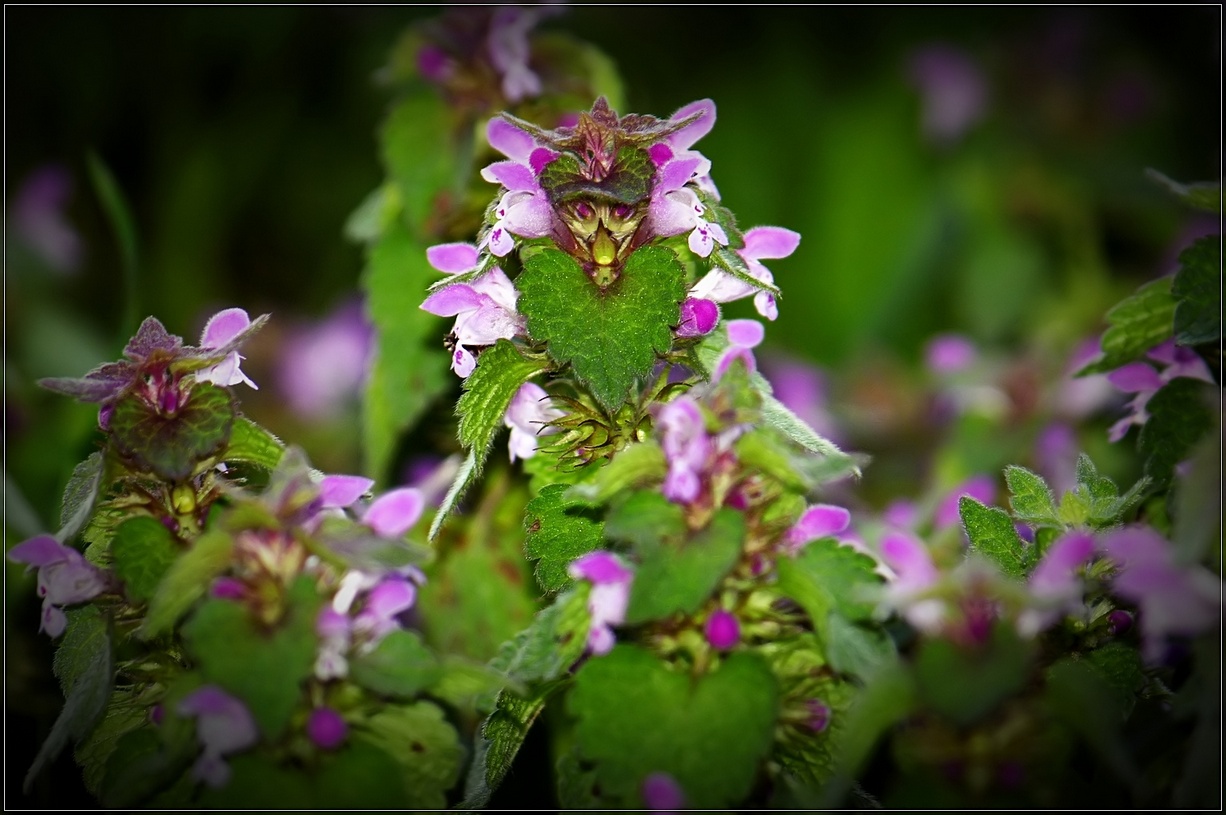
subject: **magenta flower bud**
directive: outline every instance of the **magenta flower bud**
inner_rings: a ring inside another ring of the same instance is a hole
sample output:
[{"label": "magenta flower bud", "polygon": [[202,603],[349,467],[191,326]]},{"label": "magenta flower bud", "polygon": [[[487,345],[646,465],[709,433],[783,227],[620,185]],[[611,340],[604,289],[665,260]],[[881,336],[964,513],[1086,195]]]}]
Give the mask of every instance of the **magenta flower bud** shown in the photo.
[{"label": "magenta flower bud", "polygon": [[977,352],[975,347],[967,338],[956,334],[943,334],[935,337],[928,342],[925,348],[925,362],[930,371],[939,375],[955,374],[964,371],[975,363]]},{"label": "magenta flower bud", "polygon": [[323,750],[332,750],[338,747],[346,740],[348,732],[347,724],[341,715],[336,711],[327,707],[321,707],[312,711],[306,725],[306,732],[311,741]]},{"label": "magenta flower bud", "polygon": [[823,700],[812,698],[805,701],[805,706],[808,713],[806,724],[814,733],[820,733],[826,730],[830,723],[832,716],[832,710]]},{"label": "magenta flower bud", "polygon": [[160,726],[165,716],[165,709],[163,704],[157,703],[151,707],[148,714],[148,718],[151,723],[156,726]]},{"label": "magenta flower bud", "polygon": [[1132,614],[1124,610],[1117,609],[1108,613],[1107,618],[1107,624],[1109,633],[1115,636],[1121,635],[1127,632],[1132,627],[1134,620]]},{"label": "magenta flower bud", "polygon": [[719,609],[709,617],[705,627],[705,634],[709,644],[714,648],[721,651],[728,650],[737,645],[740,640],[740,629],[739,622],[736,616],[725,610]]},{"label": "magenta flower bud", "polygon": [[247,594],[246,586],[238,579],[226,576],[216,578],[210,588],[210,596],[219,599],[239,601],[243,599]]},{"label": "magenta flower bud", "polygon": [[680,337],[693,337],[706,335],[712,331],[719,320],[720,314],[718,305],[710,300],[692,297],[688,297],[681,305],[680,314],[680,323],[676,333]]},{"label": "magenta flower bud", "polygon": [[656,772],[648,775],[642,783],[641,792],[645,804],[648,809],[672,811],[684,808],[686,802],[684,791],[672,776],[666,773]]}]

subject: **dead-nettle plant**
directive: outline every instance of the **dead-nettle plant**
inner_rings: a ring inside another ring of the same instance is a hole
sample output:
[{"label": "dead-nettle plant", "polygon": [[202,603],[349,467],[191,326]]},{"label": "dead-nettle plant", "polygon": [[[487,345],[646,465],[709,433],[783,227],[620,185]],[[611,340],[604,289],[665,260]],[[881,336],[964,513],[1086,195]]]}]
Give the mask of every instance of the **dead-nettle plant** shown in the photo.
[{"label": "dead-nettle plant", "polygon": [[[101,448],[77,468],[65,493],[61,530],[16,545],[7,556],[37,571],[43,631],[59,641],[54,667],[67,701],[26,782],[71,744],[90,789],[106,807],[471,808],[490,804],[533,728],[550,728],[550,772],[535,803],[573,808],[807,808],[939,800],[993,806],[1054,804],[1112,782],[1130,802],[1200,802],[1210,770],[1133,746],[1135,726],[1178,735],[1180,749],[1213,736],[1210,700],[1222,582],[1201,564],[1214,557],[1207,480],[1221,407],[1202,398],[1216,377],[1196,352],[1220,342],[1220,326],[1204,319],[1212,245],[1197,243],[1173,285],[1146,288],[1112,311],[1099,369],[1136,397],[1115,438],[1140,423],[1146,477],[1123,493],[1083,454],[1073,489],[1057,497],[1039,475],[1016,465],[1005,470],[1009,510],[960,492],[951,524],[853,515],[829,498],[831,484],[857,478],[867,459],[841,451],[782,404],[756,366],[763,322],[723,317],[720,305],[750,297],[759,316],[774,321],[782,295],[764,261],[792,256],[802,237],[784,226],[740,227],[714,185],[711,161],[694,147],[716,122],[716,104],[704,98],[664,118],[615,111],[616,84],[582,44],[529,35],[543,9],[486,9],[443,18],[414,31],[388,79],[400,92],[382,135],[389,178],[354,215],[348,231],[369,248],[364,286],[380,342],[365,400],[368,474],[386,478],[396,438],[423,420],[452,372],[464,381],[455,409],[461,454],[442,466],[449,491],[399,487],[374,494],[375,479],[314,471],[303,454],[241,414],[233,388],[250,383],[238,352],[265,320],[231,308],[213,317],[195,348],[149,317],[115,363],[44,386],[100,406]],[[578,114],[554,83],[567,65],[592,93]],[[505,428],[510,464],[489,456]],[[451,134],[442,152],[416,149]]]}]

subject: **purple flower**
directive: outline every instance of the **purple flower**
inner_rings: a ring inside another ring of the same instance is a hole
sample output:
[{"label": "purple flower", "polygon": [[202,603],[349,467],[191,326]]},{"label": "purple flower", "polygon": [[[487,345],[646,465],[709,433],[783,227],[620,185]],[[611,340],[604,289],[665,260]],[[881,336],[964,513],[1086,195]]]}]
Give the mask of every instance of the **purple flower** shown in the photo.
[{"label": "purple flower", "polygon": [[919,50],[910,58],[909,69],[910,79],[919,89],[922,99],[922,129],[926,138],[941,145],[948,145],[960,139],[983,115],[987,98],[987,87],[980,68],[966,53],[949,46],[934,43]]},{"label": "purple flower", "polygon": [[661,407],[657,415],[656,424],[668,468],[663,487],[663,495],[673,503],[687,504],[696,500],[701,493],[703,476],[706,470],[708,460],[714,449],[712,441],[706,430],[702,410],[695,401],[687,396],[681,396]]},{"label": "purple flower", "polygon": [[[745,262],[752,277],[765,284],[774,285],[773,275],[759,260],[789,257],[797,249],[801,235],[783,227],[762,226],[751,229],[744,234],[745,246],[737,252]],[[718,303],[726,303],[753,295],[756,312],[770,320],[776,320],[778,313],[774,296],[767,291],[755,287],[718,269],[713,269],[691,288],[690,296],[708,299]]]},{"label": "purple flower", "polygon": [[554,211],[538,179],[545,166],[558,157],[558,153],[538,145],[530,134],[505,119],[496,117],[487,124],[487,138],[491,146],[508,156],[508,160],[497,162],[482,169],[481,177],[491,183],[497,183],[507,190],[500,200],[495,210],[496,222],[477,249],[488,248],[495,256],[504,257],[515,247],[511,234],[529,238],[545,237],[553,232],[555,221]]},{"label": "purple flower", "polygon": [[[419,308],[436,315],[456,318],[452,333],[455,343],[451,368],[464,379],[475,369],[476,359],[468,347],[491,345],[499,339],[510,339],[523,331],[522,319],[516,310],[518,292],[502,270],[496,267],[470,283],[449,285],[430,294]],[[470,271],[477,266],[478,249],[468,244],[445,244],[427,249],[427,258],[436,269],[452,274]]]},{"label": "purple flower", "polygon": [[29,568],[37,568],[37,593],[43,600],[40,629],[53,638],[61,636],[67,624],[67,619],[60,607],[89,600],[106,590],[109,581],[105,573],[88,561],[76,549],[62,544],[50,535],[39,535],[14,546],[7,555],[11,561],[24,564]]},{"label": "purple flower", "polygon": [[344,475],[325,475],[320,483],[320,500],[323,508],[344,508],[349,507],[370,491],[374,484],[374,480],[362,476]]},{"label": "purple flower", "polygon": [[595,551],[579,557],[568,566],[568,574],[574,579],[588,581],[591,585],[588,607],[591,619],[587,644],[587,648],[593,655],[603,655],[612,649],[616,638],[611,628],[624,622],[633,573],[616,555],[606,551]]},{"label": "purple flower", "polygon": [[[209,319],[202,333],[200,349],[216,349],[224,347],[251,326],[251,321],[246,311],[240,308],[230,308],[217,313]],[[234,349],[221,362],[198,371],[196,375],[197,381],[210,382],[222,386],[231,386],[243,383],[255,389],[259,388],[240,369],[241,356]]]},{"label": "purple flower", "polygon": [[720,312],[717,304],[709,300],[691,297],[687,297],[681,305],[680,314],[680,322],[676,332],[678,337],[690,337],[703,336],[711,332],[719,321]]},{"label": "purple flower", "polygon": [[686,800],[683,789],[671,775],[661,772],[656,772],[648,775],[643,781],[641,787],[641,794],[647,809],[655,811],[675,811],[685,808]]},{"label": "purple flower", "polygon": [[945,606],[941,600],[926,596],[940,579],[940,574],[923,541],[903,532],[893,531],[886,534],[880,545],[882,558],[894,573],[894,578],[887,587],[884,606],[899,609],[904,617],[917,629],[930,633],[939,630],[945,621],[947,614]]},{"label": "purple flower", "polygon": [[995,498],[996,490],[994,479],[985,475],[976,475],[968,479],[945,496],[937,507],[934,517],[934,525],[936,529],[944,529],[960,523],[959,503],[962,496],[968,496],[984,504],[990,505]]},{"label": "purple flower", "polygon": [[327,707],[321,707],[313,710],[309,716],[306,726],[306,732],[311,741],[324,750],[332,750],[337,748],[346,740],[348,733],[348,726],[343,717],[334,709]]},{"label": "purple flower", "polygon": [[527,9],[513,6],[505,6],[494,9],[487,38],[487,46],[491,63],[502,78],[501,85],[503,95],[511,104],[542,93],[541,79],[529,68],[530,48],[528,34],[542,18],[559,12],[558,8],[544,7]]},{"label": "purple flower", "polygon": [[815,733],[822,733],[828,728],[831,721],[833,712],[829,705],[819,698],[811,698],[804,701],[808,717],[805,724]]},{"label": "purple flower", "polygon": [[713,382],[719,380],[735,360],[741,360],[750,373],[756,372],[757,366],[752,350],[760,344],[764,338],[764,328],[761,323],[755,320],[743,319],[726,322],[726,329],[729,345],[721,354],[717,361],[712,377]]},{"label": "purple flower", "polygon": [[511,400],[504,418],[504,424],[511,429],[508,445],[511,461],[534,457],[538,444],[538,436],[557,432],[557,428],[547,426],[549,422],[562,417],[564,413],[550,404],[548,394],[539,386],[528,381],[522,385]]},{"label": "purple flower", "polygon": [[399,576],[389,576],[381,581],[367,593],[361,612],[354,618],[352,631],[354,635],[360,636],[373,646],[383,639],[390,632],[401,627],[397,619],[398,615],[412,607],[416,598],[416,587],[412,582]]},{"label": "purple flower", "polygon": [[255,723],[248,709],[241,701],[214,685],[206,685],[183,698],[178,705],[178,711],[181,715],[197,717],[197,737],[203,747],[203,751],[193,768],[192,776],[215,788],[223,787],[229,780],[232,770],[222,757],[227,754],[243,750],[256,744],[258,735]]},{"label": "purple flower", "polygon": [[291,409],[305,418],[320,419],[335,415],[346,402],[356,397],[368,375],[374,343],[374,330],[364,315],[360,302],[350,302],[339,308],[321,322],[294,330],[287,338],[281,350],[278,372],[278,383]]},{"label": "purple flower", "polygon": [[930,371],[939,375],[946,375],[960,373],[975,363],[977,356],[977,349],[966,337],[956,334],[941,334],[929,340],[925,347],[925,362]]},{"label": "purple flower", "polygon": [[47,165],[37,169],[26,178],[17,192],[11,208],[15,233],[54,271],[68,273],[75,271],[81,263],[81,238],[65,217],[64,211],[72,190],[72,179],[67,169],[60,165]]},{"label": "purple flower", "polygon": [[1175,562],[1173,548],[1157,532],[1147,526],[1135,525],[1110,533],[1103,542],[1103,549],[1118,568],[1111,586],[1115,594],[1137,605],[1139,629],[1143,640],[1143,655],[1150,664],[1160,662],[1165,653],[1168,636],[1194,636],[1221,620],[1222,582],[1214,574],[1200,566],[1182,566]]},{"label": "purple flower", "polygon": [[1062,422],[1054,422],[1045,426],[1040,432],[1036,441],[1035,458],[1038,472],[1043,475],[1058,496],[1076,487],[1076,459],[1079,449],[1076,434],[1073,426]]},{"label": "purple flower", "polygon": [[1077,572],[1092,558],[1095,546],[1093,534],[1083,531],[1072,531],[1063,535],[1053,542],[1029,577],[1028,586],[1032,606],[1022,611],[1017,620],[1018,631],[1024,636],[1032,636],[1056,622],[1062,615],[1075,612],[1083,608],[1084,586]]},{"label": "purple flower", "polygon": [[383,538],[401,538],[420,518],[426,505],[421,492],[414,488],[405,487],[389,491],[373,501],[361,517],[362,522]]},{"label": "purple flower", "polygon": [[1146,355],[1151,359],[1164,365],[1161,373],[1145,362],[1133,362],[1119,368],[1107,375],[1108,381],[1122,392],[1135,394],[1129,405],[1131,413],[1110,427],[1109,438],[1113,443],[1121,440],[1132,425],[1142,426],[1148,421],[1147,404],[1156,392],[1173,379],[1183,377],[1198,379],[1212,384],[1214,380],[1208,366],[1193,350],[1176,346],[1173,338],[1150,350]]},{"label": "purple flower", "polygon": [[717,650],[724,651],[731,649],[740,641],[740,626],[737,617],[729,611],[723,609],[719,609],[712,613],[705,624],[704,631],[707,640],[711,647]]},{"label": "purple flower", "polygon": [[842,507],[826,504],[811,505],[784,536],[785,548],[794,553],[810,542],[827,537],[832,537],[846,529],[850,522],[850,512]]}]

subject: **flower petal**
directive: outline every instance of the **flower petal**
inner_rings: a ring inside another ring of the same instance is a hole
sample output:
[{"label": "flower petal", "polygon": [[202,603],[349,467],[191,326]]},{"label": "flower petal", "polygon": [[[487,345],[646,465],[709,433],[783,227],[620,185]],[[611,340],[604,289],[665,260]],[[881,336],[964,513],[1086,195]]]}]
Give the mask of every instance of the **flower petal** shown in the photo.
[{"label": "flower petal", "polygon": [[230,308],[217,313],[209,319],[202,333],[200,344],[201,348],[220,348],[250,326],[251,322],[246,311],[240,308]]},{"label": "flower petal", "polygon": [[1107,375],[1107,380],[1118,389],[1127,393],[1134,393],[1159,390],[1165,384],[1157,371],[1151,366],[1143,362],[1133,362],[1116,369]]},{"label": "flower petal", "polygon": [[512,159],[520,161],[527,159],[536,145],[532,136],[501,117],[493,117],[487,125],[486,134],[490,146]]},{"label": "flower petal", "polygon": [[453,284],[430,294],[420,307],[421,309],[438,316],[448,317],[479,308],[482,303],[482,295],[466,284]]},{"label": "flower petal", "polygon": [[714,102],[708,98],[689,103],[677,110],[669,119],[674,122],[681,121],[696,113],[700,114],[697,119],[668,137],[669,144],[678,151],[686,150],[708,133],[712,128],[716,119],[716,108]]},{"label": "flower petal", "polygon": [[428,262],[437,270],[450,274],[455,274],[473,270],[476,266],[480,255],[474,244],[460,242],[456,243],[440,244],[427,248],[426,253]]},{"label": "flower petal", "polygon": [[801,237],[799,233],[786,228],[770,226],[759,226],[749,230],[744,234],[745,246],[741,251],[745,256],[756,259],[772,259],[789,257],[797,248]]},{"label": "flower petal", "polygon": [[375,480],[359,476],[345,475],[328,475],[323,478],[320,485],[320,495],[324,508],[342,508],[350,506],[374,486]]},{"label": "flower petal", "polygon": [[397,538],[401,536],[418,521],[424,509],[424,499],[420,491],[415,488],[400,488],[386,493],[373,502],[362,518],[362,522],[371,528],[382,537]]}]

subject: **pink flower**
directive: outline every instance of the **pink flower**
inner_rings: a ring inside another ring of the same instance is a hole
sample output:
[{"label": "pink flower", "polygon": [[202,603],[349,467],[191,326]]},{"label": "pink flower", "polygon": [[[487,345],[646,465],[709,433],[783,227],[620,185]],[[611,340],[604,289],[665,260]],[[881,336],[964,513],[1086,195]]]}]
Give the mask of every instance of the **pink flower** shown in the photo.
[{"label": "pink flower", "polygon": [[1028,584],[1032,606],[1022,611],[1017,620],[1018,631],[1024,636],[1033,636],[1059,620],[1061,616],[1083,609],[1084,586],[1078,572],[1094,554],[1094,537],[1090,532],[1074,531],[1065,534],[1053,542],[1030,576]]},{"label": "pink flower", "polygon": [[615,555],[606,551],[593,551],[573,561],[568,568],[568,574],[574,579],[588,581],[592,586],[588,602],[588,607],[591,619],[587,644],[587,648],[593,655],[603,655],[612,649],[616,638],[611,628],[624,622],[634,573]]},{"label": "pink flower", "polygon": [[[476,368],[476,359],[469,347],[490,345],[501,339],[510,339],[523,332],[523,320],[516,310],[518,292],[502,270],[495,267],[475,281],[449,285],[430,294],[419,308],[430,313],[445,317],[456,316],[456,321],[452,329],[455,345],[452,355],[452,368],[460,377],[467,377]],[[427,249],[427,258],[435,268],[450,274],[470,271],[477,266],[478,248],[468,244],[445,244]]]},{"label": "pink flower", "polygon": [[941,44],[933,44],[918,50],[909,61],[910,79],[918,88],[922,97],[922,129],[926,138],[943,146],[956,142],[983,116],[987,100],[987,87],[981,68],[966,54],[960,50]]},{"label": "pink flower", "polygon": [[735,360],[739,359],[743,362],[750,373],[756,372],[757,366],[752,350],[760,344],[764,338],[764,328],[761,323],[755,320],[731,320],[726,323],[726,329],[729,345],[718,359],[712,377],[713,382],[719,380]]},{"label": "pink flower", "polygon": [[348,733],[348,726],[343,717],[336,711],[329,707],[318,707],[311,712],[306,725],[306,732],[311,741],[323,750],[332,750],[337,748],[346,740]]},{"label": "pink flower", "polygon": [[833,537],[848,528],[850,521],[850,514],[847,509],[835,505],[817,504],[809,507],[797,522],[789,529],[784,538],[784,544],[789,551],[797,552],[809,542],[827,537]]},{"label": "pink flower", "polygon": [[1111,587],[1117,595],[1136,604],[1139,610],[1138,624],[1143,640],[1143,655],[1149,663],[1158,663],[1164,655],[1168,638],[1174,636],[1192,636],[1209,629],[1221,619],[1222,581],[1201,566],[1183,566],[1176,562],[1173,547],[1154,530],[1146,526],[1134,525],[1109,533],[1103,543],[1103,549],[1118,568]]},{"label": "pink flower", "polygon": [[504,424],[511,429],[508,445],[511,461],[534,457],[538,444],[538,436],[557,432],[557,428],[547,426],[549,422],[562,417],[564,413],[550,404],[548,394],[539,386],[528,381],[522,385],[511,400],[504,418]]},{"label": "pink flower", "polygon": [[103,592],[109,586],[106,574],[84,558],[76,549],[62,544],[50,535],[39,535],[13,547],[7,555],[10,560],[38,569],[37,580],[37,593],[43,600],[40,629],[53,638],[61,636],[67,624],[67,618],[60,606],[84,602]]},{"label": "pink flower", "polygon": [[197,717],[197,737],[203,747],[203,751],[193,768],[192,776],[215,788],[223,787],[229,780],[232,771],[222,757],[226,754],[243,750],[256,744],[258,733],[254,720],[244,703],[214,685],[206,685],[183,698],[178,705],[178,712],[183,715]]},{"label": "pink flower", "polygon": [[[746,246],[736,251],[746,263],[750,276],[765,284],[774,285],[773,274],[759,261],[788,257],[797,249],[801,236],[794,231],[779,227],[765,226],[750,229],[744,236]],[[759,314],[773,321],[778,317],[777,306],[773,295],[718,269],[712,269],[690,289],[690,296],[709,299],[717,303],[726,303],[753,295],[755,308]]]},{"label": "pink flower", "polygon": [[655,811],[664,811],[673,812],[685,808],[686,800],[683,789],[671,775],[661,772],[656,772],[648,775],[643,781],[641,787],[641,794],[647,809]]},{"label": "pink flower", "polygon": [[734,647],[740,640],[740,626],[737,617],[730,612],[723,609],[717,609],[708,619],[704,628],[706,638],[711,647],[720,651],[725,651]]},{"label": "pink flower", "polygon": [[503,258],[515,247],[512,235],[531,238],[542,237],[552,234],[555,218],[554,211],[538,179],[545,166],[558,157],[558,153],[537,145],[531,134],[524,131],[502,118],[496,117],[487,124],[487,138],[491,146],[508,156],[509,160],[497,162],[482,169],[481,175],[486,181],[499,184],[507,190],[500,200],[495,213],[497,220],[477,250],[489,247],[490,253]]},{"label": "pink flower", "polygon": [[712,301],[699,298],[687,297],[681,305],[680,316],[680,322],[676,332],[678,337],[690,337],[703,336],[709,333],[714,329],[720,318],[720,312],[717,304]]},{"label": "pink flower", "polygon": [[[202,333],[200,349],[211,349],[222,348],[241,334],[252,324],[246,311],[240,308],[230,308],[217,313],[209,319]],[[244,383],[255,389],[259,388],[240,369],[241,357],[236,349],[218,364],[198,371],[196,375],[197,381],[214,383],[220,386],[230,386]]]},{"label": "pink flower", "polygon": [[1160,372],[1145,362],[1133,362],[1119,368],[1107,375],[1108,381],[1122,392],[1136,394],[1129,404],[1130,414],[1114,424],[1109,431],[1109,441],[1116,442],[1122,439],[1132,425],[1142,426],[1148,421],[1147,404],[1157,391],[1173,379],[1183,377],[1198,379],[1212,384],[1214,380],[1205,362],[1191,349],[1176,346],[1173,338],[1150,350],[1147,355],[1150,359],[1165,365]]},{"label": "pink flower", "polygon": [[658,411],[656,426],[660,436],[660,442],[669,468],[663,486],[663,495],[674,503],[687,504],[696,500],[700,494],[709,459],[714,449],[713,442],[706,430],[704,418],[701,409],[695,401],[687,396],[681,396],[666,404]]}]

